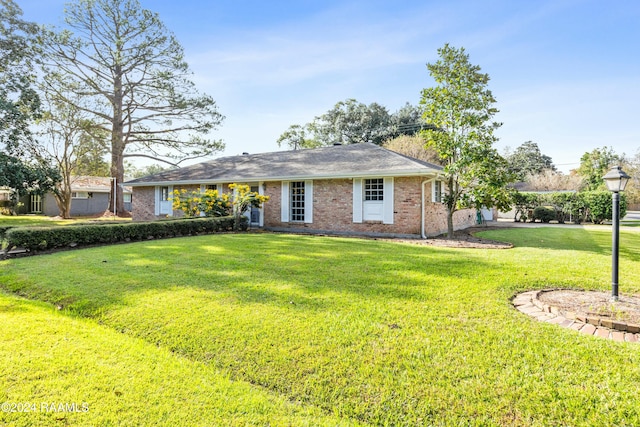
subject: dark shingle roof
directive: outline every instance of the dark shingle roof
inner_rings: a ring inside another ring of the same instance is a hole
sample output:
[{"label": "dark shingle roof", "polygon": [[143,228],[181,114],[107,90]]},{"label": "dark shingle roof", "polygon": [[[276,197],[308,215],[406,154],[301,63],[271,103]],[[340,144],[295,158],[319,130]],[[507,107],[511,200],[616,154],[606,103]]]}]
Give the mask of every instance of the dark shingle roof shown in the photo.
[{"label": "dark shingle roof", "polygon": [[321,148],[224,157],[182,168],[158,173],[126,182],[130,186],[156,185],[166,183],[174,183],[185,184],[189,183],[224,182],[269,181],[300,179],[343,178],[347,177],[428,175],[442,171],[441,167],[385,149],[372,143],[357,144],[325,147]]}]

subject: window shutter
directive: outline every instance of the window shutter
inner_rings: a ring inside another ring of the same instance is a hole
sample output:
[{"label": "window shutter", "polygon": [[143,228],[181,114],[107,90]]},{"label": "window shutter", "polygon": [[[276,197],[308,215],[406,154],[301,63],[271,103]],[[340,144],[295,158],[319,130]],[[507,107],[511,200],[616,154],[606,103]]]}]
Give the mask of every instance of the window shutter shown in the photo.
[{"label": "window shutter", "polygon": [[394,180],[392,176],[388,178],[384,178],[384,193],[383,216],[383,224],[394,224]]},{"label": "window shutter", "polygon": [[161,187],[157,186],[155,188],[155,200],[154,213],[156,216],[160,215],[160,211],[161,191]]},{"label": "window shutter", "polygon": [[362,179],[353,179],[353,223],[363,223],[363,206],[362,183]]},{"label": "window shutter", "polygon": [[289,222],[289,182],[284,182],[284,180],[281,184],[281,222]]},{"label": "window shutter", "polygon": [[305,195],[304,193],[305,199],[304,201],[305,205],[305,210],[304,215],[305,219],[305,223],[313,223],[313,181],[308,179],[305,183]]}]

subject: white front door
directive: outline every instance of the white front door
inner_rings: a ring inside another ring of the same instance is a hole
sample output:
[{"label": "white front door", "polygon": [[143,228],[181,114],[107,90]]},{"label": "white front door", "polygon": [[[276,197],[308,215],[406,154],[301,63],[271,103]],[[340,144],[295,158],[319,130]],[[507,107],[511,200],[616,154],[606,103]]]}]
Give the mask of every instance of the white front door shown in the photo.
[{"label": "white front door", "polygon": [[163,186],[157,188],[157,204],[156,215],[173,215],[173,210],[172,205],[173,203],[171,195],[172,191],[172,186]]},{"label": "white front door", "polygon": [[380,178],[374,179],[364,179],[364,186],[363,215],[363,220],[368,221],[382,221],[384,217],[384,201],[385,197],[384,190],[384,179]]}]

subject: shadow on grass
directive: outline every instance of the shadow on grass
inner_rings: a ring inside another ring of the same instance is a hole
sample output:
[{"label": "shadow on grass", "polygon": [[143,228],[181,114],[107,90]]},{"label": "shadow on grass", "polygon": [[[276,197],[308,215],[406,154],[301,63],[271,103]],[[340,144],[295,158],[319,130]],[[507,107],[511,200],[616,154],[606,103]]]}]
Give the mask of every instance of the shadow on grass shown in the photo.
[{"label": "shadow on grass", "polygon": [[183,287],[197,288],[208,291],[220,298],[232,298],[236,303],[282,305],[295,304],[314,310],[326,310],[335,298],[406,300],[423,298],[428,284],[452,278],[473,278],[478,268],[487,269],[486,263],[466,252],[463,257],[459,251],[444,251],[422,246],[404,245],[400,248],[393,244],[368,240],[267,234],[263,235],[219,235],[136,243],[53,254],[48,256],[11,260],[0,273],[0,286],[18,294],[56,304],[84,316],[93,316],[125,303],[137,294]]}]

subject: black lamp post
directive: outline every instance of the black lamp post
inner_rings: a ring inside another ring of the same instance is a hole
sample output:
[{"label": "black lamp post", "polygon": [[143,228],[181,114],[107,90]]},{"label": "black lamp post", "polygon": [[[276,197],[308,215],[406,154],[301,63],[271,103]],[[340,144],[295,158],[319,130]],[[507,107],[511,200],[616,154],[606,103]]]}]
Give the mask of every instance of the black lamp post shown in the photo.
[{"label": "black lamp post", "polygon": [[619,202],[620,198],[619,193],[624,190],[630,178],[619,166],[611,167],[609,172],[603,178],[608,188],[612,193],[612,202],[613,206],[612,219],[612,294],[611,301],[618,301],[618,270],[619,248],[619,221],[620,211]]}]

